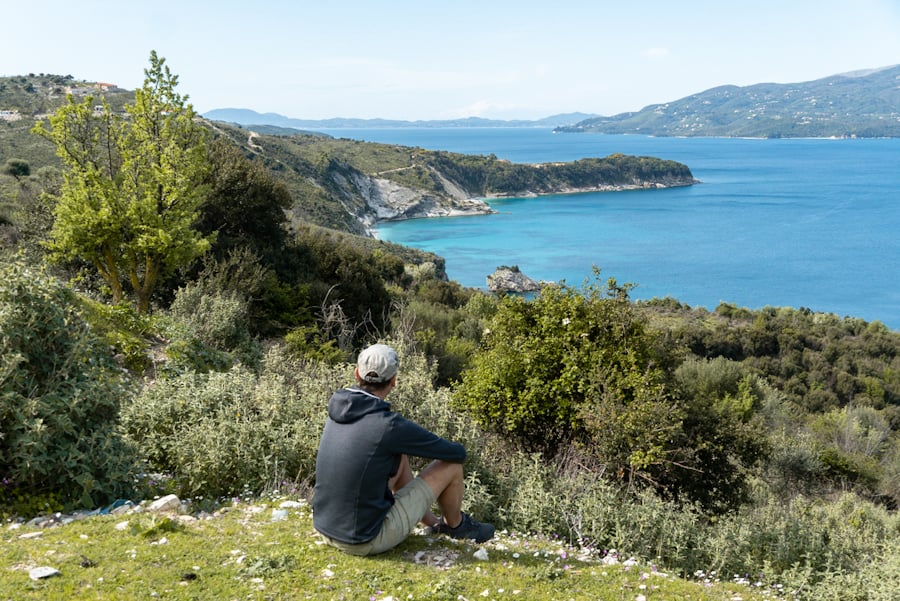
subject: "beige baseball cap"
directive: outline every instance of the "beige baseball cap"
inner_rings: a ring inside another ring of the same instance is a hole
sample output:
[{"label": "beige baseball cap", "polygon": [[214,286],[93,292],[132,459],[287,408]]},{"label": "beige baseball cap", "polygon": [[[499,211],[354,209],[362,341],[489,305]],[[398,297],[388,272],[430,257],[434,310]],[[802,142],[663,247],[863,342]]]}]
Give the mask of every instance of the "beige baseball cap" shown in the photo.
[{"label": "beige baseball cap", "polygon": [[384,383],[388,381],[397,373],[399,366],[399,358],[397,353],[392,347],[382,344],[374,344],[363,350],[358,357],[357,370],[361,379],[369,383]]}]

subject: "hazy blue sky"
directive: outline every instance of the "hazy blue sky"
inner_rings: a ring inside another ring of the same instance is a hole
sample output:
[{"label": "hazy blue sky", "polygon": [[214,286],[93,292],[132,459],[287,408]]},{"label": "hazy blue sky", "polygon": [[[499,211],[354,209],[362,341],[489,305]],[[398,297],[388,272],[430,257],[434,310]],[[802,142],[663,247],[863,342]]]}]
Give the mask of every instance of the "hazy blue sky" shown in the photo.
[{"label": "hazy blue sky", "polygon": [[113,83],[131,89],[140,86],[151,49],[157,51],[180,78],[179,88],[201,113],[214,108],[239,107],[303,118],[352,117],[410,119],[438,119],[462,117],[533,118],[573,111],[613,114],[675,99],[719,85],[809,81],[837,73],[900,64],[900,0],[708,0],[545,0],[346,1],[338,0],[156,0],[152,2],[92,0],[3,0],[5,14],[0,46],[0,75],[51,73]]}]

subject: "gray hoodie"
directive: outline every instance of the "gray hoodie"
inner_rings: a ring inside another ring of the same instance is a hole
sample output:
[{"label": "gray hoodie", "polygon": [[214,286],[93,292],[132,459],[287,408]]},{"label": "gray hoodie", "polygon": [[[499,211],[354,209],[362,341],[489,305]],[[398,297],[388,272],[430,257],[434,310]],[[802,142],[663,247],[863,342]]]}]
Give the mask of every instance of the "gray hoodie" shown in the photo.
[{"label": "gray hoodie", "polygon": [[371,541],[379,532],[384,518],[395,501],[387,481],[398,472],[402,454],[461,463],[465,461],[466,453],[463,445],[443,439],[391,410],[390,403],[355,387],[336,391],[328,402],[328,415],[318,450],[313,504],[315,529],[335,540],[353,545]]}]

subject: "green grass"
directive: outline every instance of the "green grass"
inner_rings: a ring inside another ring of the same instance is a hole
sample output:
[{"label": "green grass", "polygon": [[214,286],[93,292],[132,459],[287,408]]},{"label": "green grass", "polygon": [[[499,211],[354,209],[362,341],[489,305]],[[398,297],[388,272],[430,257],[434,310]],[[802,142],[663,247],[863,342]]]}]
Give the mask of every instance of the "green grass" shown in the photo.
[{"label": "green grass", "polygon": [[[44,530],[7,524],[0,535],[0,600],[216,599],[289,600],[297,599],[398,600],[585,599],[606,601],[671,600],[756,600],[771,597],[740,583],[693,582],[675,578],[649,565],[605,564],[598,555],[580,551],[553,540],[502,533],[486,545],[475,545],[417,532],[393,551],[371,558],[351,557],[323,544],[313,529],[309,507],[289,509],[286,519],[272,520],[280,500],[229,503],[211,515],[189,522],[145,513],[93,517]],[[37,581],[30,580],[28,570],[39,565],[58,569],[61,575]],[[483,547],[487,559],[474,556]],[[39,531],[37,538],[21,537]]]}]

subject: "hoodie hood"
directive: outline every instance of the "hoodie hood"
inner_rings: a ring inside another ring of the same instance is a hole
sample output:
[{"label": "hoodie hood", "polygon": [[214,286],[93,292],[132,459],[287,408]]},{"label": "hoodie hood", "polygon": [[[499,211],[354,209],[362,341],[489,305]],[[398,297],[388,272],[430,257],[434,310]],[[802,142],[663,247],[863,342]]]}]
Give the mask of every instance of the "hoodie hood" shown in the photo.
[{"label": "hoodie hood", "polygon": [[390,411],[390,404],[374,395],[358,389],[352,388],[336,391],[328,401],[328,416],[337,423],[352,423],[369,414]]}]

